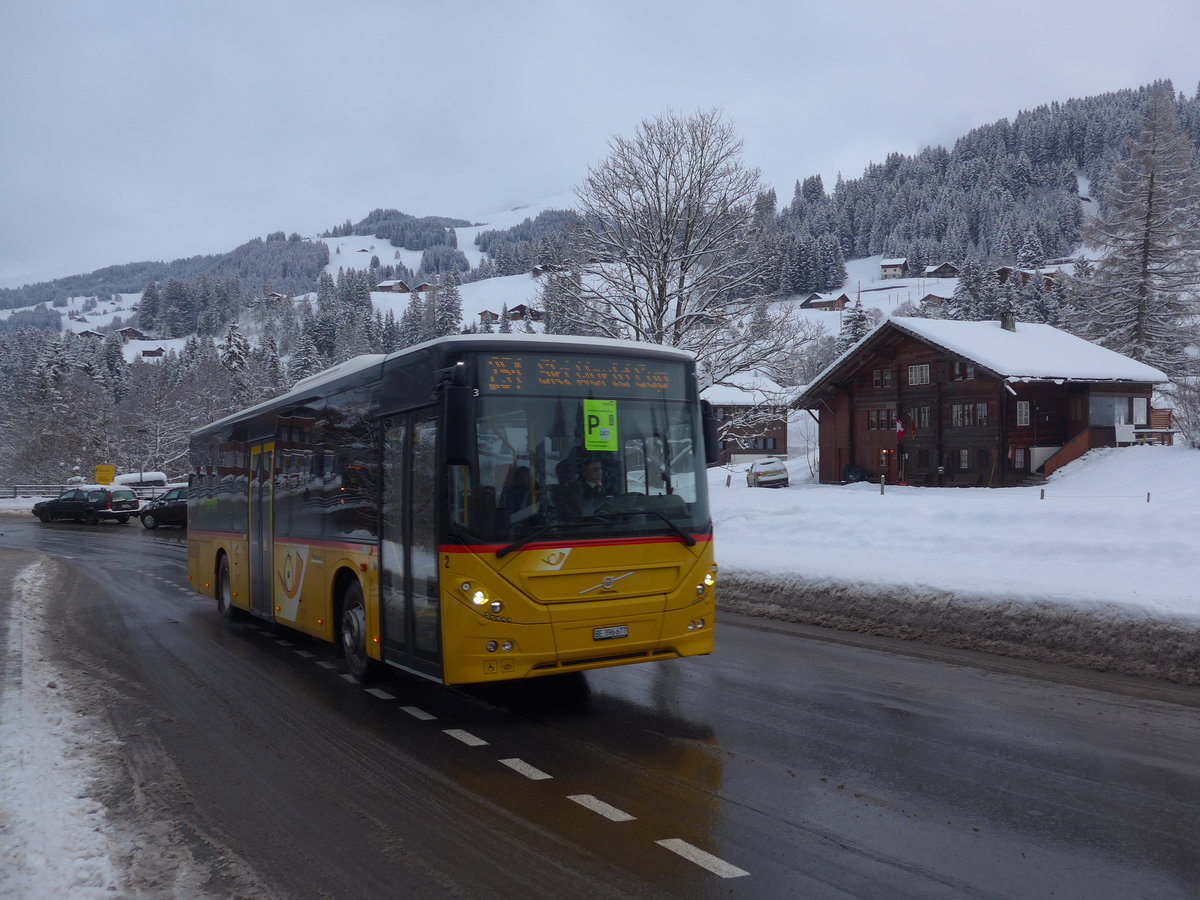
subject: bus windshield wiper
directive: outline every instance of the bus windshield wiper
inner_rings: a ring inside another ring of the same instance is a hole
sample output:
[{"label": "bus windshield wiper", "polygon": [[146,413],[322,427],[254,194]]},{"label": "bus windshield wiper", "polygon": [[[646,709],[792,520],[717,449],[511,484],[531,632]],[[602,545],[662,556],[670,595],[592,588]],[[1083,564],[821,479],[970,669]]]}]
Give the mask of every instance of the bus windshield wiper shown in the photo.
[{"label": "bus windshield wiper", "polygon": [[665,523],[679,538],[681,542],[690,547],[696,544],[695,538],[685,531],[681,527],[660,511],[656,510],[637,510],[611,511],[601,510],[594,514],[597,517],[628,517],[642,515],[653,515]]},{"label": "bus windshield wiper", "polygon": [[540,536],[558,528],[565,523],[561,522],[550,522],[539,527],[504,547],[496,551],[496,557],[501,558],[530,543]]}]

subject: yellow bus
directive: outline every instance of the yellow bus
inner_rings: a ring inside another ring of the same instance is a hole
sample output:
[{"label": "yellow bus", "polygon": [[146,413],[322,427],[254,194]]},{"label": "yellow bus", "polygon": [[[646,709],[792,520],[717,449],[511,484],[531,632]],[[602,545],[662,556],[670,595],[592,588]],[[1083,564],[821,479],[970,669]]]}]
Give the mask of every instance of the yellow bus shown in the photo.
[{"label": "yellow bus", "polygon": [[717,455],[716,423],[699,398],[691,354],[660,346],[613,340],[531,335],[460,335],[431,341],[393,354],[358,357],[297,383],[288,393],[199,429],[191,435],[188,522],[188,578],[227,618],[248,615],[338,644],[349,673],[364,682],[391,666],[451,685],[516,679],[711,653],[715,573],[705,468]]}]

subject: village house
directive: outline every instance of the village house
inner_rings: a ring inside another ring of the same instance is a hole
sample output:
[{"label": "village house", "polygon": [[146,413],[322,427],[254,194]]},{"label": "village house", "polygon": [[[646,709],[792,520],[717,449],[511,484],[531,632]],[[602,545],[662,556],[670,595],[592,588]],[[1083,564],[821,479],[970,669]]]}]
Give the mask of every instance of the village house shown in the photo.
[{"label": "village house", "polygon": [[519,304],[512,307],[509,311],[509,316],[511,320],[518,321],[522,321],[528,318],[534,321],[540,321],[542,317],[542,312],[524,304]]},{"label": "village house", "polygon": [[152,339],[137,328],[130,326],[119,328],[117,331],[124,341],[135,340],[145,341]]},{"label": "village house", "polygon": [[896,279],[903,278],[907,276],[908,267],[906,258],[886,258],[881,261],[881,279]]},{"label": "village house", "polygon": [[730,384],[712,385],[701,391],[701,399],[709,402],[719,423],[720,445],[719,465],[751,461],[768,456],[784,459],[787,455],[787,407],[784,399],[788,393],[771,379],[757,375],[743,375],[730,378]]},{"label": "village house", "polygon": [[411,293],[411,289],[406,282],[400,279],[390,279],[379,282],[372,290],[383,292],[406,293]]},{"label": "village house", "polygon": [[850,298],[844,293],[840,294],[822,294],[814,292],[801,303],[800,308],[805,309],[830,310],[842,310],[850,302]]},{"label": "village house", "polygon": [[930,265],[925,267],[924,274],[925,278],[957,278],[960,273],[960,269],[949,262],[944,262],[938,265]]},{"label": "village house", "polygon": [[1046,476],[1095,447],[1170,439],[1169,412],[1151,410],[1152,387],[1167,380],[1161,371],[1047,325],[1018,323],[1010,316],[1003,322],[977,322],[914,318],[890,318],[818,375],[795,399],[793,406],[809,411],[819,422],[820,482],[838,483],[857,473],[874,480],[933,486],[1008,486],[1026,483],[1031,476]]}]

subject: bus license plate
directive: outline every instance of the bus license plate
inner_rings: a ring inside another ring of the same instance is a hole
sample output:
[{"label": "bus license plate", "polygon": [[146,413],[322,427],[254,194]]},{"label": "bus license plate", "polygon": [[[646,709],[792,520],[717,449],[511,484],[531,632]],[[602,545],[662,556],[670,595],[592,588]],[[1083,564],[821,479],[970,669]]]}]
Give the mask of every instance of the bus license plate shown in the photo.
[{"label": "bus license plate", "polygon": [[620,625],[618,626],[612,626],[595,628],[593,634],[594,640],[598,641],[619,638],[624,638],[628,636],[628,625]]}]

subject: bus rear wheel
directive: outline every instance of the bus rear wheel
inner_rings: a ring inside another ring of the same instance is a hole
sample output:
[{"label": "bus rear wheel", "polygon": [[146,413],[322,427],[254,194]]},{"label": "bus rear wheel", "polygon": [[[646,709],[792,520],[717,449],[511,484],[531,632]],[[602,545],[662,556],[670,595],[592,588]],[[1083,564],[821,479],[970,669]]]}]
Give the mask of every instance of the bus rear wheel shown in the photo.
[{"label": "bus rear wheel", "polygon": [[233,621],[235,616],[235,609],[232,604],[231,578],[228,557],[222,554],[218,564],[216,583],[216,595],[218,611],[221,616],[227,623]]},{"label": "bus rear wheel", "polygon": [[365,610],[361,585],[355,580],[346,586],[342,599],[340,627],[342,652],[348,672],[360,682],[366,683],[378,674],[378,664],[367,655],[367,646]]}]

